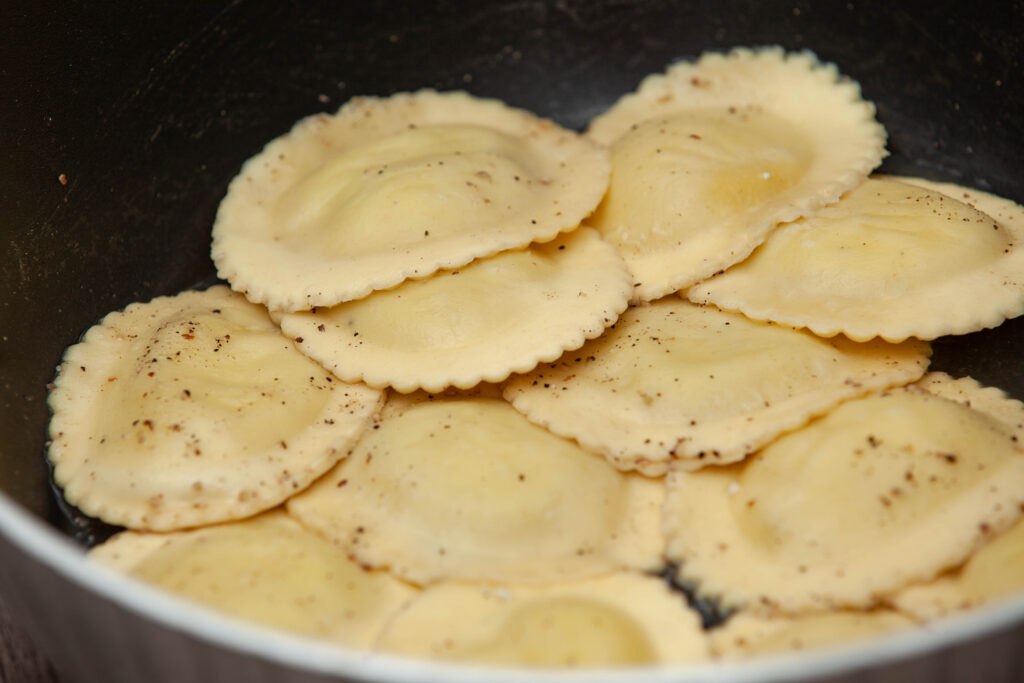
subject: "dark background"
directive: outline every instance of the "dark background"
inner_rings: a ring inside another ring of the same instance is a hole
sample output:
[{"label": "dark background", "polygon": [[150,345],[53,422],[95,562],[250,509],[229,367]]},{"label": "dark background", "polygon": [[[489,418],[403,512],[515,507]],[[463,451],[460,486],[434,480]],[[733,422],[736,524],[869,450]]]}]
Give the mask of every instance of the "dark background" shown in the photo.
[{"label": "dark background", "polygon": [[[116,2],[58,4],[7,2],[0,11],[0,411],[0,488],[42,516],[55,517],[44,461],[46,389],[64,348],[107,312],[156,295],[173,293],[214,275],[208,252],[211,222],[226,186],[243,161],[305,114],[335,109],[355,94],[383,94],[429,86],[493,96],[579,129],[640,81],[676,59],[740,45],[780,44],[789,49],[811,49],[860,83],[890,135],[887,171],[955,181],[1024,201],[1022,43],[1024,3],[768,2],[639,2],[635,1],[491,2]],[[1024,398],[1024,364],[1019,353],[1024,326],[1013,321],[995,331],[937,343],[934,367],[973,375]]]}]

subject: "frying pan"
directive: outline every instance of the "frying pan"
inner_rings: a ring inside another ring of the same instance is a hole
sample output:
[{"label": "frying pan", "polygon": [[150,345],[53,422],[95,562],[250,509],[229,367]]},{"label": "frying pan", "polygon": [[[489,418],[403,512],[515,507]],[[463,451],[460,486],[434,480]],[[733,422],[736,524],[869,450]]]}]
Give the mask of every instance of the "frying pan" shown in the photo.
[{"label": "frying pan", "polygon": [[[427,86],[496,97],[578,130],[646,76],[678,59],[739,45],[780,45],[791,50],[809,49],[859,82],[890,134],[885,172],[958,182],[1024,202],[1024,37],[1024,2],[903,4],[891,2],[589,0],[481,2],[200,2],[157,3],[120,1],[62,5],[6,3],[0,26],[0,329],[0,594],[16,618],[55,665],[63,681],[524,681],[523,672],[498,672],[380,658],[309,643],[196,609],[83,562],[80,541],[93,532],[62,512],[50,487],[45,461],[46,387],[65,347],[110,310],[212,279],[208,235],[219,200],[243,161],[305,114],[335,109],[354,94],[383,95]],[[961,680],[1014,681],[1024,680],[1024,599],[925,631],[810,656],[782,657],[729,666],[555,675],[560,681],[832,681]],[[933,368],[973,376],[1024,399],[1024,319],[988,331],[934,342]]]}]

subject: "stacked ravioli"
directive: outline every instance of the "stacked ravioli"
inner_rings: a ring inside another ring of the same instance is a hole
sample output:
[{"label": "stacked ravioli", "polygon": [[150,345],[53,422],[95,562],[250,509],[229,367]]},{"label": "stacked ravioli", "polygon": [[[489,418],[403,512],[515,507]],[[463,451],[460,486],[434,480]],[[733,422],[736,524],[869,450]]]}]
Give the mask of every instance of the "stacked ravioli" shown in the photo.
[{"label": "stacked ravioli", "polygon": [[306,118],[246,163],[227,191],[213,228],[212,257],[225,286],[163,298],[112,313],[67,351],[51,393],[50,462],[68,503],[124,530],[92,551],[92,558],[226,613],[350,647],[503,666],[602,667],[690,662],[824,646],[920,624],[1020,590],[1024,406],[996,389],[928,370],[931,339],[994,326],[1024,311],[1019,242],[1024,213],[1015,203],[975,191],[916,179],[869,177],[885,155],[885,133],[855,83],[808,53],[739,49],[679,63],[647,79],[578,134],[497,101],[429,90],[350,101],[335,114]]}]

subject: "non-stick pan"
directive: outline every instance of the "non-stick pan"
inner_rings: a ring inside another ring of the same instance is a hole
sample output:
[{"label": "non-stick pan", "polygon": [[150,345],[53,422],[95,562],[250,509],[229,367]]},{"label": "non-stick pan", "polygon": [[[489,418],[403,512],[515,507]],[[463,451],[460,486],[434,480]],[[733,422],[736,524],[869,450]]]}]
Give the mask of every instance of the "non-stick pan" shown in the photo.
[{"label": "non-stick pan", "polygon": [[[780,45],[791,50],[809,49],[860,83],[890,135],[884,171],[962,183],[1024,202],[1024,2],[887,2],[590,0],[478,2],[135,2],[115,0],[96,3],[6,3],[0,17],[0,466],[0,593],[17,620],[55,665],[63,681],[123,681],[526,680],[521,674],[456,669],[335,650],[222,619],[83,563],[81,543],[95,528],[79,527],[58,507],[45,464],[46,392],[64,348],[108,311],[210,280],[209,231],[219,200],[243,161],[305,114],[334,110],[354,94],[382,95],[427,86],[498,98],[578,129],[653,72],[676,60],[739,45]],[[925,632],[819,655],[727,666],[576,675],[585,681],[920,680],[1024,681],[1024,599]],[[935,342],[933,368],[969,375],[1024,399],[1024,319],[990,331]]]}]

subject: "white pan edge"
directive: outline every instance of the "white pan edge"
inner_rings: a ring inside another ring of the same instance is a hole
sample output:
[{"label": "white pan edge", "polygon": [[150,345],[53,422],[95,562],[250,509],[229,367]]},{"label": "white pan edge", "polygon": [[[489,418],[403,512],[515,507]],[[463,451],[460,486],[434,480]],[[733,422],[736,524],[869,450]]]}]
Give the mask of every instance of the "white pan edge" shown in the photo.
[{"label": "white pan edge", "polygon": [[546,681],[565,683],[738,683],[765,683],[779,681],[808,681],[895,663],[984,638],[1024,623],[1024,595],[998,606],[943,620],[935,626],[812,653],[766,657],[750,661],[681,666],[595,670],[584,672],[542,671],[534,669],[500,669],[438,663],[371,654],[287,634],[220,615],[212,610],[198,607],[107,568],[86,561],[83,549],[0,492],[0,533],[25,554],[53,570],[80,589],[91,592],[144,619],[256,659],[264,659],[294,670],[358,680],[410,683],[452,682],[516,683]]}]

